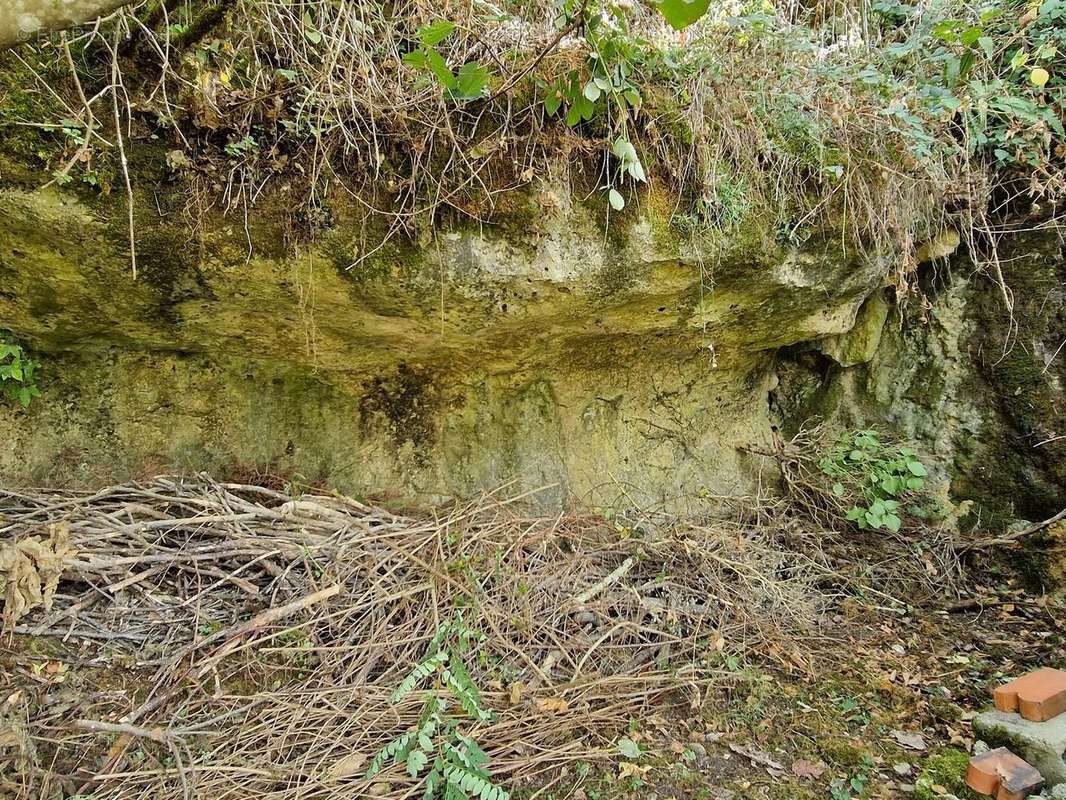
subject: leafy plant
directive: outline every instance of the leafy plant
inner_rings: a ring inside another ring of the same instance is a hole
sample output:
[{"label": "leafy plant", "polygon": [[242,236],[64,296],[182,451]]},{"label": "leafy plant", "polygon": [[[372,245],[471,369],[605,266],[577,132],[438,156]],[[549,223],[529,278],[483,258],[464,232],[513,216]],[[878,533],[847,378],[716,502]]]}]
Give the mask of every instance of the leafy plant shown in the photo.
[{"label": "leafy plant", "polygon": [[858,496],[857,501],[847,513],[847,519],[857,523],[860,528],[887,529],[895,533],[902,525],[901,500],[910,494],[918,492],[924,487],[927,470],[912,449],[905,447],[886,447],[875,430],[864,430],[847,433],[840,437],[828,454],[818,462],[823,473],[833,479],[832,492],[839,497],[847,497],[850,488]]},{"label": "leafy plant", "polygon": [[28,357],[23,348],[6,335],[0,333],[0,388],[7,399],[19,402],[23,407],[28,406],[33,398],[41,395],[34,381],[35,375],[38,365],[36,361]]},{"label": "leafy plant", "polygon": [[589,53],[584,64],[547,83],[541,83],[543,107],[550,117],[564,109],[566,125],[573,127],[602,117],[615,132],[608,150],[615,158],[612,179],[606,187],[609,204],[617,211],[625,207],[625,199],[619,188],[626,177],[636,182],[646,182],[644,167],[627,133],[630,116],[641,108],[643,100],[633,76],[636,62],[645,43],[630,34],[626,18],[620,9],[611,6],[607,15],[574,0],[564,0],[559,25],[565,29],[576,25],[583,31]]},{"label": "leafy plant", "polygon": [[457,703],[464,715],[479,722],[493,719],[493,714],[482,706],[479,690],[467,672],[462,656],[480,636],[465,623],[460,612],[454,620],[440,625],[428,646],[426,656],[410,671],[390,697],[392,704],[400,702],[419,686],[433,678],[435,688],[425,690],[424,705],[415,726],[381,748],[370,764],[365,777],[373,777],[389,763],[405,763],[408,774],[414,779],[425,772],[424,800],[440,797],[446,800],[473,798],[480,800],[508,800],[510,794],[493,781],[487,767],[489,759],[476,741],[459,730],[459,721],[451,715],[451,703]]},{"label": "leafy plant", "polygon": [[658,5],[659,11],[671,26],[678,30],[682,30],[696,22],[707,13],[710,4],[708,0],[662,0]]},{"label": "leafy plant", "polygon": [[436,47],[449,37],[455,29],[455,23],[441,19],[419,28],[415,35],[421,46],[403,55],[403,62],[419,71],[431,74],[444,89],[449,98],[458,101],[467,101],[477,99],[485,95],[490,75],[489,70],[477,62],[471,61],[462,65],[457,74],[449,68],[444,57]]},{"label": "leafy plant", "polygon": [[848,778],[836,778],[830,782],[830,796],[832,800],[851,800],[864,794],[868,786],[871,772],[875,769],[876,765],[868,755],[864,755],[861,766]]}]

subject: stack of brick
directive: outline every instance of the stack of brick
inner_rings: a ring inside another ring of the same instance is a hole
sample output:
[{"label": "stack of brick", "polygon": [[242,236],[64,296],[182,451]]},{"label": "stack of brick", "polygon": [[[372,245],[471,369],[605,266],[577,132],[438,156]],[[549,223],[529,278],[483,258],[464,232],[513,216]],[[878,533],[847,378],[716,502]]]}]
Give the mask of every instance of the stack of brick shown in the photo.
[{"label": "stack of brick", "polygon": [[[1063,741],[1066,736],[1066,671],[1046,668],[1028,674],[997,688],[994,692],[995,711],[979,715],[974,722],[975,730],[990,739],[1001,740],[1005,745],[971,758],[966,778],[967,784],[978,793],[992,796],[999,800],[1023,800],[1028,796],[1037,794],[1046,783],[1051,786],[1066,781],[1066,765],[1063,761]],[[1019,750],[1025,758],[1012,751]]]}]

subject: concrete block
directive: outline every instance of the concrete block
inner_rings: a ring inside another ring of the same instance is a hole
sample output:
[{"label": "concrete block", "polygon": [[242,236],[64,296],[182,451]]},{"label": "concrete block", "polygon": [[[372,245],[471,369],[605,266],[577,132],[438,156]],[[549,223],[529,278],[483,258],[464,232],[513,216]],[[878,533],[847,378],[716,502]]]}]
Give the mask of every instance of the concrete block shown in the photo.
[{"label": "concrete block", "polygon": [[994,710],[978,714],[973,721],[973,731],[992,747],[1006,747],[1019,755],[1040,772],[1049,787],[1066,782],[1066,762],[1063,755],[1066,750],[1066,715],[1060,715],[1048,721],[1036,722],[1024,719],[1017,713]]}]

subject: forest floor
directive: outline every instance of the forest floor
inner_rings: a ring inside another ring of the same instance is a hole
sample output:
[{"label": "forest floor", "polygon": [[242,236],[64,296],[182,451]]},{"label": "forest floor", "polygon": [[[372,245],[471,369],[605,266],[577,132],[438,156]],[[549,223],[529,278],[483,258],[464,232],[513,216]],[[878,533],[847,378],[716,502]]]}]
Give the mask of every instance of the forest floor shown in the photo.
[{"label": "forest floor", "polygon": [[[490,779],[516,797],[585,800],[695,798],[929,798],[967,795],[959,780],[973,740],[969,722],[999,682],[1033,667],[1061,663],[1066,649],[1066,599],[1033,583],[1041,548],[963,553],[948,540],[826,531],[776,505],[742,506],[700,521],[568,515],[537,517],[521,512],[521,497],[405,514],[322,493],[295,495],[278,487],[226,484],[202,476],[112,487],[95,493],[3,491],[6,637],[0,659],[0,794],[20,798],[275,798],[422,797],[425,771],[412,778],[401,763],[367,776],[373,758],[390,740],[425,721],[426,698],[458,699],[449,716],[488,753]],[[438,644],[462,662],[416,675],[403,698],[393,693]]]}]

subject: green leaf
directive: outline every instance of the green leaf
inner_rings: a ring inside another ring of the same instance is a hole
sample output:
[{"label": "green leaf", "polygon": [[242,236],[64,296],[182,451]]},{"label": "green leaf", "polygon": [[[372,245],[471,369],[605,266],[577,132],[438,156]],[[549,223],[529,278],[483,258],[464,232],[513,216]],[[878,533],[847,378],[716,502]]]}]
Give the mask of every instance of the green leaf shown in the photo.
[{"label": "green leaf", "polygon": [[922,489],[924,485],[924,481],[920,478],[915,477],[913,478],[909,478],[906,483],[908,490],[915,491]]},{"label": "green leaf", "polygon": [[322,40],[322,35],[316,28],[313,20],[309,12],[305,11],[302,20],[305,37],[313,44],[319,44]]},{"label": "green leaf", "polygon": [[624,197],[616,189],[611,188],[608,193],[608,199],[611,207],[617,211],[621,211],[625,205]]},{"label": "green leaf", "polygon": [[892,532],[898,532],[901,525],[901,518],[897,515],[893,513],[884,515],[883,520],[886,528]]},{"label": "green leaf", "polygon": [[455,24],[447,20],[442,19],[421,27],[416,31],[416,36],[421,43],[428,47],[435,46],[441,42],[451,34],[455,28]]},{"label": "green leaf", "polygon": [[844,485],[838,482],[833,484],[832,489],[833,494],[839,497],[844,495],[845,491]]},{"label": "green leaf", "polygon": [[977,40],[979,46],[986,56],[989,59],[993,58],[995,49],[993,40],[989,37],[983,36]]},{"label": "green leaf", "polygon": [[918,461],[907,461],[907,467],[911,474],[917,477],[924,477],[928,475],[926,468]]},{"label": "green leaf", "polygon": [[575,102],[569,107],[566,118],[566,124],[571,127],[575,126],[580,122],[582,117],[581,112],[581,107]]},{"label": "green leaf", "polygon": [[406,760],[407,772],[413,778],[418,775],[428,762],[428,756],[421,750],[415,749],[409,753]]},{"label": "green leaf", "polygon": [[407,53],[402,57],[402,61],[406,64],[418,70],[424,71],[428,69],[428,63],[425,51],[419,49]]},{"label": "green leaf", "polygon": [[984,32],[982,26],[972,26],[961,34],[960,39],[962,44],[969,47],[977,43]]},{"label": "green leaf", "polygon": [[591,102],[596,102],[601,96],[602,92],[599,86],[594,81],[590,81],[584,85],[583,93],[584,97],[588,99]]},{"label": "green leaf", "polygon": [[437,77],[439,83],[446,89],[453,92],[457,87],[457,81],[455,76],[447,66],[445,60],[438,51],[432,48],[426,48],[424,52],[428,69]]},{"label": "green leaf", "polygon": [[561,105],[562,98],[557,88],[553,84],[549,89],[543,100],[545,110],[548,115],[554,115]]},{"label": "green leaf", "polygon": [[458,100],[471,100],[479,98],[485,94],[489,77],[489,70],[476,62],[468,62],[460,68],[456,81],[456,88],[451,91],[451,96]]},{"label": "green leaf", "polygon": [[697,21],[707,12],[709,5],[709,0],[662,0],[658,6],[660,12],[671,26],[676,30],[682,30]]},{"label": "green leaf", "polygon": [[627,758],[636,759],[642,755],[642,750],[638,744],[628,738],[622,738],[617,741],[616,746],[620,753]]},{"label": "green leaf", "polygon": [[618,137],[612,144],[612,153],[624,163],[622,164],[627,164],[632,161],[639,160],[635,149],[631,142],[624,138]]}]

